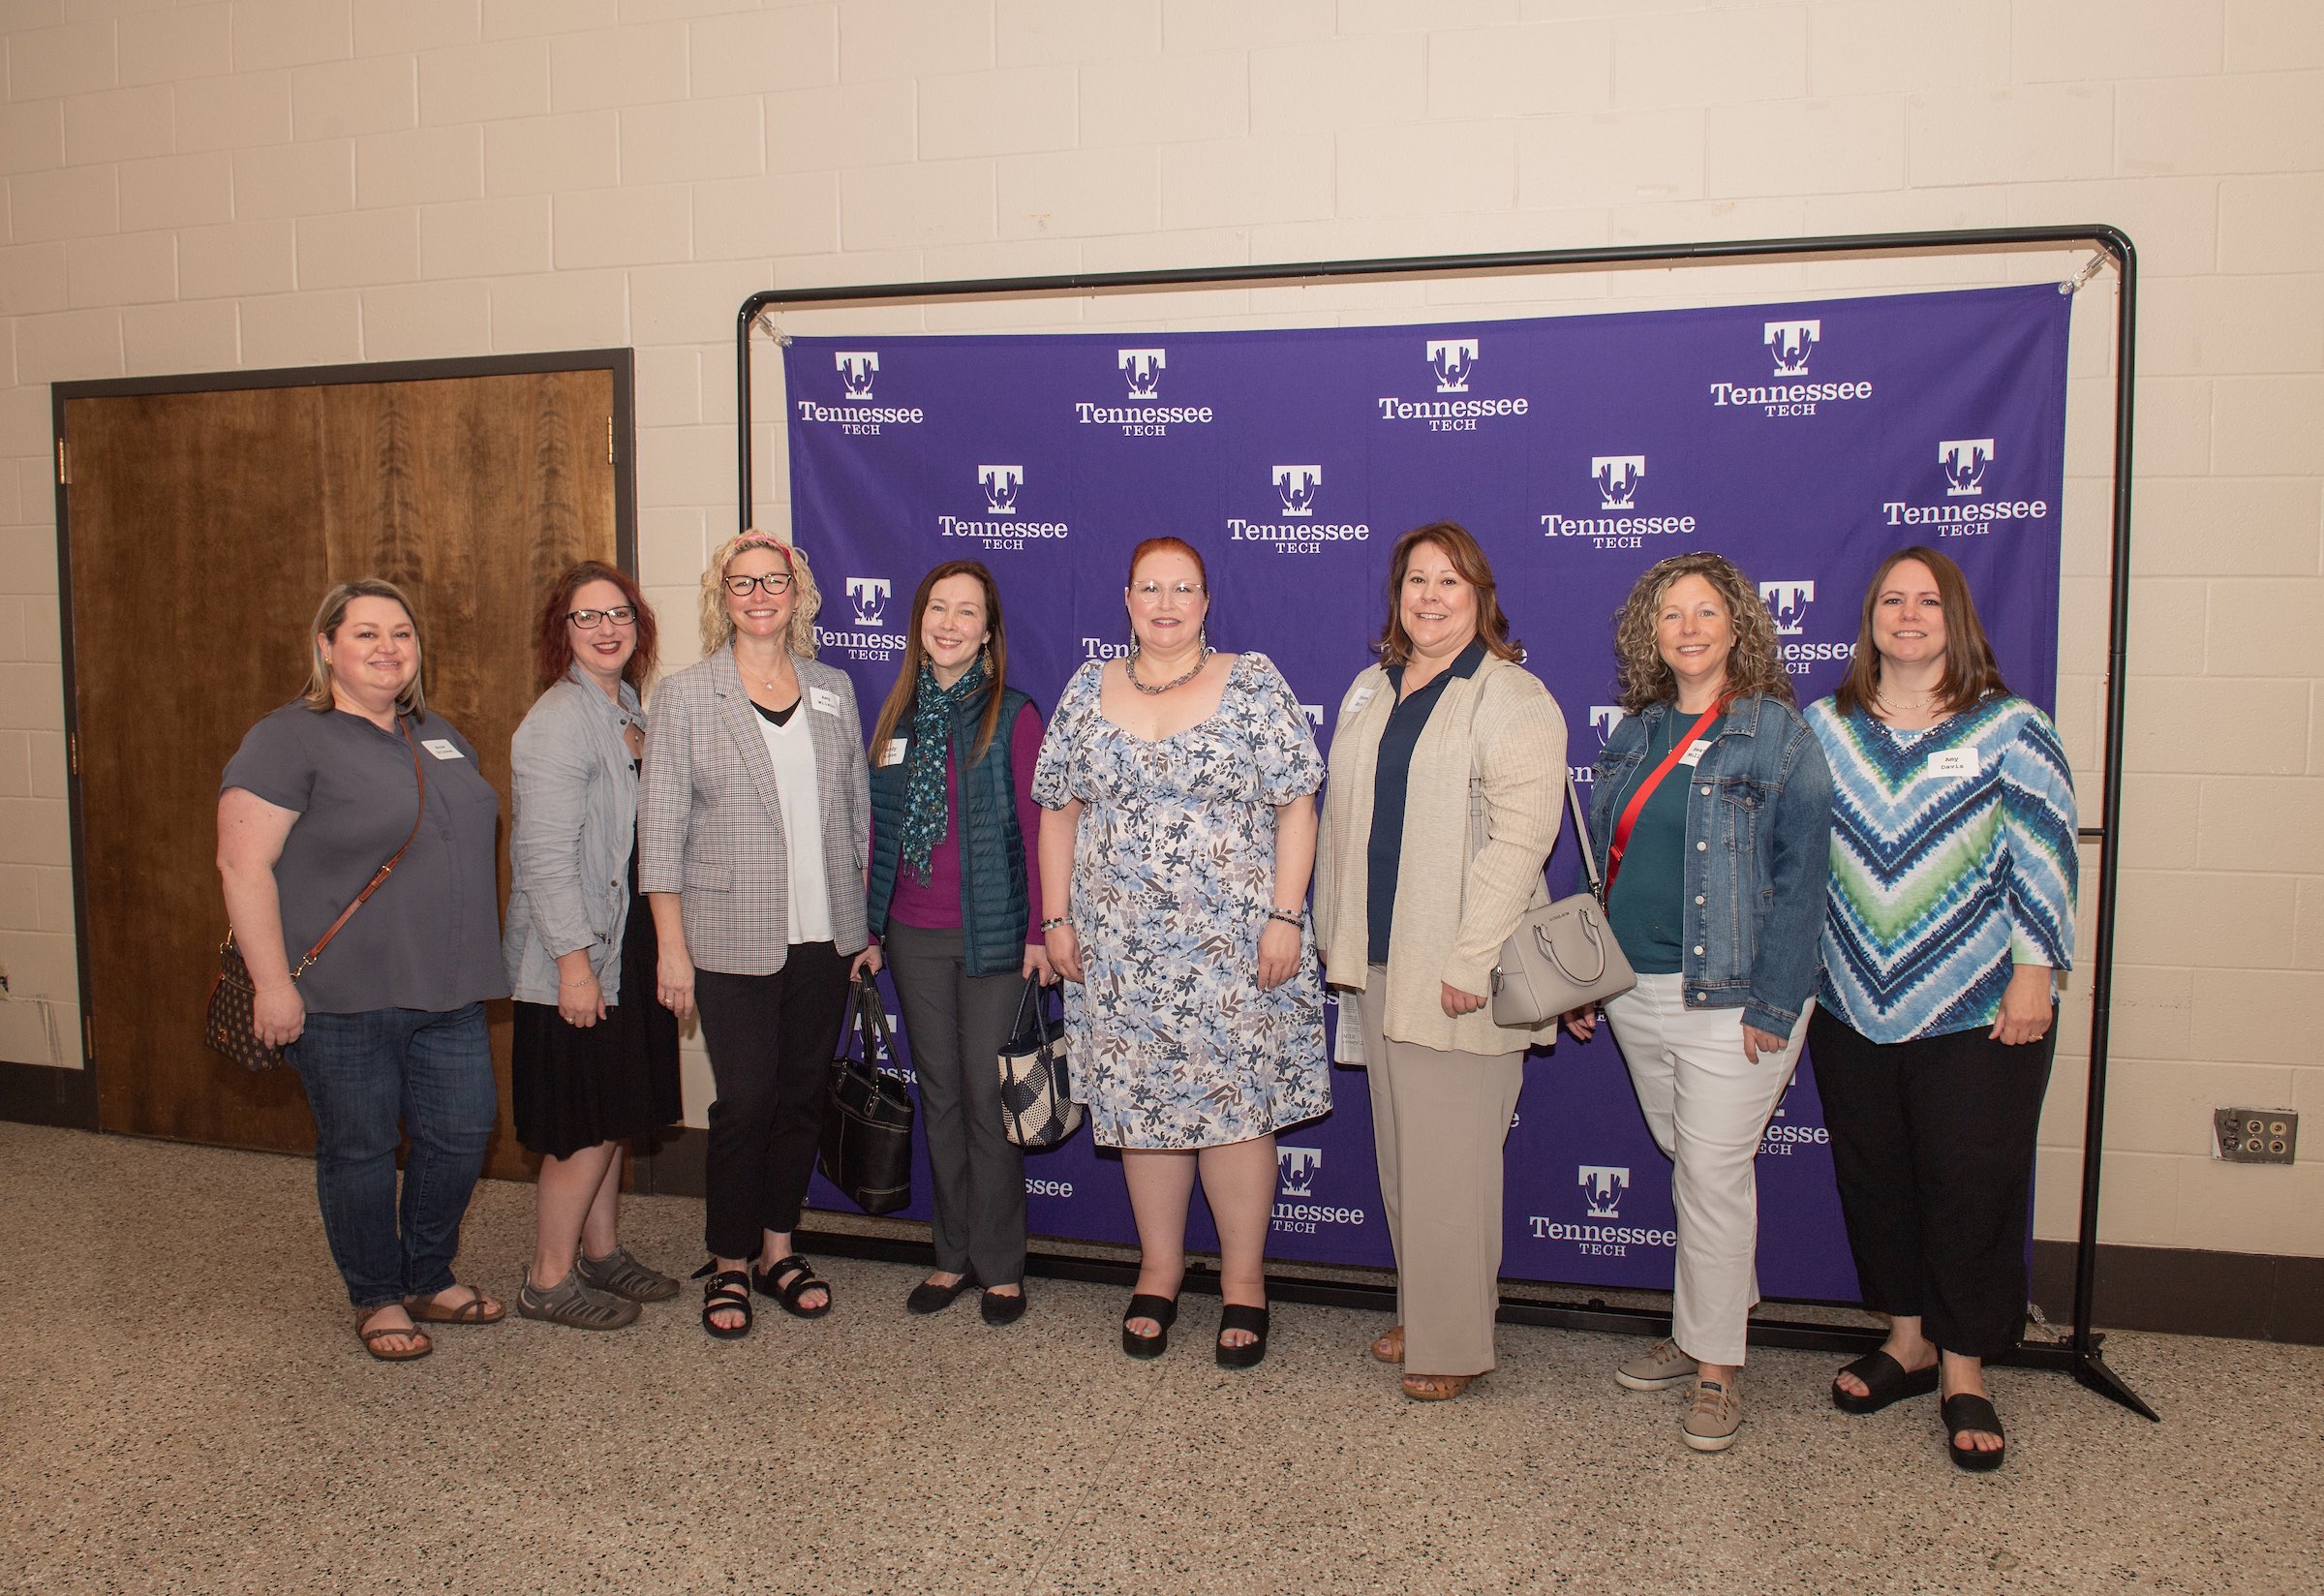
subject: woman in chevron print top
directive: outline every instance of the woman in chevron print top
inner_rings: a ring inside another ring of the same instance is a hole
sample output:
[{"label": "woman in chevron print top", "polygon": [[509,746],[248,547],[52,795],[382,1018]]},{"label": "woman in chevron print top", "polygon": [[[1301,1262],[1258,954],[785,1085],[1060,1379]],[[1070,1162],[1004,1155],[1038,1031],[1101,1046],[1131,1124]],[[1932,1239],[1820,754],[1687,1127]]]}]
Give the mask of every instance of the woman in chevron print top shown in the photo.
[{"label": "woman in chevron print top", "polygon": [[1841,1369],[1832,1396],[1843,1411],[1865,1414],[1940,1387],[1948,1452],[1963,1469],[2000,1467],[2004,1436],[1984,1386],[1983,1361],[2011,1351],[2024,1326],[2026,1218],[2038,1120],[2055,1047],[2055,971],[2071,964],[2077,818],[2067,761],[2050,720],[2003,686],[1961,569],[1941,552],[1914,546],[1889,556],[1870,583],[1848,680],[1806,717],[1825,749],[1835,792],[1822,979],[1809,1042],[1832,1143],[1835,1172],[1865,1305],[1891,1321],[1883,1346]]}]

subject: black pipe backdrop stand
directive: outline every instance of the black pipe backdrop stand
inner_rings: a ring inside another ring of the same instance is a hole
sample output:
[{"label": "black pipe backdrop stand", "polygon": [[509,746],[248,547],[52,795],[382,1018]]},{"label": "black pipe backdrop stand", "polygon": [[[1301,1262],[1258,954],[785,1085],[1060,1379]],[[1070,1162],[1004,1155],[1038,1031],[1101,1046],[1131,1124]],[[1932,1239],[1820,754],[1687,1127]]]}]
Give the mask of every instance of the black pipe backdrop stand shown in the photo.
[{"label": "black pipe backdrop stand", "polygon": [[[763,291],[742,301],[737,327],[739,527],[752,524],[752,330],[768,311],[810,306],[1073,295],[1348,279],[1420,278],[1820,258],[1861,259],[2092,246],[2116,267],[2115,408],[2104,741],[2098,823],[2078,833],[2097,847],[2095,950],[2083,966],[2091,981],[2092,1019],[2071,1334],[2065,1340],[2022,1339],[2008,1363],[2071,1372],[2080,1383],[2154,1421],[2159,1417],[2106,1363],[2093,1322],[2116,911],[2126,664],[2137,259],[2129,236],[2111,225],[2091,225],[1871,234],[1480,254]],[[1556,1303],[1504,1295],[1498,1317],[1504,1322],[1645,1335],[1667,1335],[1668,1313],[1609,1304],[1602,1299]],[[1847,1352],[1866,1351],[1883,1339],[1876,1328],[1755,1317],[1749,1336],[1754,1344]],[[1393,1288],[1384,1284],[1269,1275],[1269,1292],[1278,1300],[1393,1309]],[[1050,1276],[1131,1284],[1135,1266],[1108,1259],[1038,1251],[1027,1257],[1030,1272]],[[925,1243],[827,1231],[812,1238],[826,1251],[902,1262],[926,1260]],[[1186,1289],[1216,1292],[1215,1273],[1189,1268]],[[2059,288],[2072,292],[2090,272]]]}]

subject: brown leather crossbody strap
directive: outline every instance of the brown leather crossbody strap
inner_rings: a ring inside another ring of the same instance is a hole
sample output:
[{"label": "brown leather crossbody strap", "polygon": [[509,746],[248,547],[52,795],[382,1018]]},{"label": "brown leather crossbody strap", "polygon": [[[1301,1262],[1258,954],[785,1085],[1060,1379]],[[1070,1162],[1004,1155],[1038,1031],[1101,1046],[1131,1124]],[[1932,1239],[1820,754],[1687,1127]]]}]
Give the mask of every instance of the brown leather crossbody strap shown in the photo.
[{"label": "brown leather crossbody strap", "polygon": [[412,754],[419,797],[419,811],[411,833],[391,857],[381,866],[365,887],[332,923],[290,973],[294,980],[310,966],[352,916],[384,882],[415,840],[424,821],[426,783],[418,746],[407,721],[399,715],[399,727]]}]

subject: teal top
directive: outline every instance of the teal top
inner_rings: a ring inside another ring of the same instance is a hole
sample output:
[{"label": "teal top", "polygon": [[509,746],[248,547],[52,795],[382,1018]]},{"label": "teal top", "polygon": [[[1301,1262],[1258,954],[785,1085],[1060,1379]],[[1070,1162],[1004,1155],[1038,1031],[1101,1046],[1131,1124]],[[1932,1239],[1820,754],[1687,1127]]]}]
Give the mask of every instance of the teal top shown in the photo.
[{"label": "teal top", "polygon": [[[1680,973],[1683,960],[1684,866],[1687,817],[1686,788],[1692,768],[1676,764],[1648,797],[1632,830],[1607,908],[1608,922],[1636,973]],[[1632,766],[1626,784],[1615,793],[1610,813],[1617,818],[1627,809],[1637,788],[1662,762],[1677,738],[1691,730],[1696,717],[1673,712],[1663,717],[1643,757]],[[1705,740],[1716,739],[1725,721],[1716,718],[1702,733]]]}]

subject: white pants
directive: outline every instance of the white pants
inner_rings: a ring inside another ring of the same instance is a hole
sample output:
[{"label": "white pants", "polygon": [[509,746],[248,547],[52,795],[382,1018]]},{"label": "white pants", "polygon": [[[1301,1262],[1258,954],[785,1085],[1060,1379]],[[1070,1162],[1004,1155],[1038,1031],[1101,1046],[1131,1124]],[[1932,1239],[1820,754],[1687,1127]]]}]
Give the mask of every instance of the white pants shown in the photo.
[{"label": "white pants", "polygon": [[1673,1160],[1672,1188],[1677,1236],[1672,1337],[1684,1353],[1705,1364],[1743,1365],[1748,1316],[1759,1298],[1755,1260],[1757,1236],[1756,1159],[1765,1126],[1791,1079],[1807,1029],[1805,1009],[1783,1052],[1751,1062],[1744,1054],[1741,1008],[1687,1008],[1680,973],[1639,975],[1636,989],[1605,1003],[1648,1126],[1662,1151]]}]

